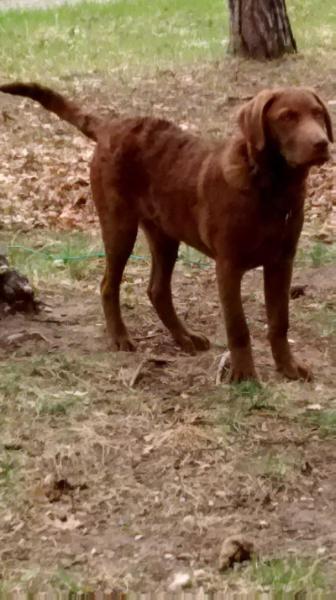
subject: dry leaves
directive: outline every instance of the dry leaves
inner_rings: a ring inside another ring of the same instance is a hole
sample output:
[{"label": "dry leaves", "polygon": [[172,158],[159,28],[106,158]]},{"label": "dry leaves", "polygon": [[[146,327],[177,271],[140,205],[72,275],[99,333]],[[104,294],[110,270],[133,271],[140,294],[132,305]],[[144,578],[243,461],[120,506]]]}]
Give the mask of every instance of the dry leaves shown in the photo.
[{"label": "dry leaves", "polygon": [[[91,198],[89,183],[89,164],[94,145],[71,127],[26,100],[13,101],[5,96],[0,98],[0,126],[2,141],[2,155],[0,175],[1,203],[1,223],[3,228],[19,228],[27,230],[37,227],[64,229],[85,229],[98,223]],[[336,225],[335,159],[330,163],[312,171],[309,181],[306,214],[306,221],[312,224],[317,238],[329,243],[334,238]],[[196,106],[189,106],[193,113],[193,120],[182,101],[179,82],[172,79],[169,83],[169,95],[164,88],[155,90],[157,97],[150,103],[160,115],[173,120],[189,130],[201,131],[205,137],[226,136],[228,127],[219,133],[219,129],[215,126],[217,115],[208,115],[209,122],[203,125],[204,117]],[[192,87],[197,91],[197,103],[201,93],[205,94],[206,83],[191,79],[188,96],[192,105],[193,100]],[[151,112],[139,91],[139,98],[132,102],[131,113]],[[226,100],[221,108],[221,119],[231,125],[233,108]],[[79,87],[78,96],[85,105],[85,94]],[[97,104],[104,113],[107,109],[98,97]],[[172,94],[172,84],[177,86],[176,94]]]},{"label": "dry leaves", "polygon": [[[0,177],[1,193],[1,222],[3,228],[19,228],[27,230],[37,227],[51,227],[61,229],[84,229],[97,220],[90,199],[89,176],[89,163],[92,152],[92,144],[64,123],[59,123],[54,117],[45,114],[38,108],[21,101],[18,109],[13,107],[2,112],[3,122],[0,126],[2,138],[2,157]],[[22,114],[22,120],[17,121],[17,114]]]}]

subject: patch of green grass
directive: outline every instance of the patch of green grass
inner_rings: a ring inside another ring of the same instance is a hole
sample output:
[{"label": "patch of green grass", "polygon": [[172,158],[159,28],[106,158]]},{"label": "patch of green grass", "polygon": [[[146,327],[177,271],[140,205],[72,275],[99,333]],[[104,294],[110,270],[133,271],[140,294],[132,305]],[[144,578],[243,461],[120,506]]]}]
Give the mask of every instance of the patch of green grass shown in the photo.
[{"label": "patch of green grass", "polygon": [[2,510],[8,501],[13,507],[17,497],[17,493],[20,488],[23,467],[25,458],[22,452],[13,452],[0,445],[0,503]]},{"label": "patch of green grass", "polygon": [[189,266],[195,265],[204,268],[206,268],[212,264],[212,261],[203,254],[195,249],[185,244],[181,244],[179,254],[179,258],[181,262]]},{"label": "patch of green grass", "polygon": [[243,382],[229,386],[229,400],[234,402],[242,407],[247,414],[251,413],[251,412],[265,409],[269,410],[273,410],[276,408],[269,402],[276,397],[275,390],[266,385],[262,385],[256,381],[243,381]]},{"label": "patch of green grass", "polygon": [[[88,2],[45,10],[15,10],[0,12],[0,62],[3,76],[22,78],[47,78],[51,76],[60,76],[118,70],[122,73],[125,68],[137,70],[150,67],[173,67],[189,61],[207,60],[224,57],[228,34],[228,13],[226,4],[219,0],[195,0],[191,3],[186,0],[156,0],[154,4],[148,0],[117,0],[110,3],[99,4]],[[325,0],[322,4],[312,0],[293,0],[287,3],[299,50],[336,49],[336,12],[333,0]]]},{"label": "patch of green grass", "polygon": [[304,598],[311,593],[319,591],[323,591],[327,589],[327,583],[325,575],[321,566],[321,561],[314,561],[296,558],[274,558],[267,560],[257,560],[252,563],[251,570],[251,579],[258,583],[264,590],[272,594],[272,599],[279,600],[283,598],[283,594],[291,593],[293,598]]},{"label": "patch of green grass", "polygon": [[[100,275],[102,271],[102,262],[104,262],[104,251],[100,233],[96,235],[78,231],[76,232],[54,232],[47,235],[43,234],[31,235],[28,244],[26,235],[20,233],[2,245],[4,253],[8,256],[11,265],[27,276],[37,288],[41,281],[72,282],[92,279],[92,275],[99,265]],[[207,267],[211,262],[205,256],[188,246],[182,244],[182,249],[179,257],[182,263],[190,267],[194,266]],[[130,258],[130,263],[142,264],[151,260],[149,249],[144,239],[139,235],[133,254]],[[97,285],[100,280],[97,273]]]},{"label": "patch of green grass", "polygon": [[11,265],[28,276],[34,285],[38,286],[40,280],[52,279],[70,281],[78,281],[88,278],[92,271],[96,268],[98,259],[103,256],[101,240],[84,232],[65,232],[61,233],[49,234],[47,238],[39,236],[34,240],[34,236],[31,236],[28,244],[26,236],[18,235],[8,242],[6,250]]},{"label": "patch of green grass", "polygon": [[9,367],[5,364],[1,365],[0,390],[0,404],[5,401],[14,401],[20,392],[22,385],[20,376],[21,372],[20,367],[14,364]]},{"label": "patch of green grass", "polygon": [[65,568],[60,567],[50,579],[50,583],[54,591],[63,592],[67,592],[69,600],[71,598],[85,597],[85,594],[88,594],[93,591],[90,587],[83,583],[79,582],[77,578],[73,575],[64,569]]},{"label": "patch of green grass", "polygon": [[293,466],[293,461],[280,454],[270,452],[265,455],[260,457],[256,464],[258,465],[257,470],[260,476],[265,479],[270,479],[275,483],[279,483],[284,480]]},{"label": "patch of green grass", "polygon": [[314,310],[310,312],[308,316],[313,328],[317,330],[319,335],[322,337],[333,338],[336,334],[336,307],[331,303],[327,302],[321,304],[321,306]]},{"label": "patch of green grass", "polygon": [[299,49],[315,51],[318,49],[323,50],[332,49],[336,50],[336,8],[333,0],[326,0],[322,3],[312,0],[288,0],[286,3],[294,35],[296,39]]},{"label": "patch of green grass", "polygon": [[31,567],[31,568],[24,570],[20,577],[14,578],[6,574],[1,578],[0,587],[0,598],[10,598],[14,591],[20,595],[23,594],[29,600],[35,596],[33,595],[40,592],[38,585],[40,574],[40,567]]},{"label": "patch of green grass", "polygon": [[13,479],[13,475],[17,466],[15,461],[8,452],[4,452],[2,456],[0,456],[0,488],[7,487],[10,485]]},{"label": "patch of green grass", "polygon": [[269,396],[269,390],[265,386],[263,387],[259,382],[255,381],[243,381],[243,382],[231,385],[229,389],[229,397],[231,401],[242,400],[247,400],[249,405],[249,410],[254,409],[269,407],[267,400]]},{"label": "patch of green grass", "polygon": [[56,416],[65,416],[76,403],[76,401],[82,399],[75,396],[77,395],[70,393],[71,394],[67,397],[60,393],[61,398],[57,397],[53,397],[45,398],[37,402],[36,409],[38,415],[41,416],[45,415]]},{"label": "patch of green grass", "polygon": [[329,409],[331,410],[312,411],[308,411],[303,415],[307,423],[317,429],[320,436],[322,437],[335,436],[336,434],[336,410]]},{"label": "patch of green grass", "polygon": [[248,421],[251,414],[258,410],[273,411],[276,409],[272,402],[276,396],[276,392],[268,386],[262,386],[257,382],[248,381],[237,384],[222,386],[212,394],[207,397],[207,405],[211,406],[215,409],[214,422],[223,430],[224,434],[237,433],[242,433],[248,426]]},{"label": "patch of green grass", "polygon": [[40,566],[32,566],[31,568],[23,570],[20,575],[14,578],[11,574],[5,574],[0,583],[0,598],[6,598],[10,597],[14,594],[19,596],[28,600],[32,600],[41,596],[45,595],[52,598],[61,596],[68,599],[83,598],[93,590],[85,583],[80,581],[81,578],[59,566],[54,573],[50,575],[42,571]]},{"label": "patch of green grass", "polygon": [[321,242],[316,242],[308,252],[308,256],[313,267],[319,267],[326,264],[336,261],[336,244],[325,244]]},{"label": "patch of green grass", "polygon": [[243,461],[239,464],[239,468],[242,473],[247,474],[258,479],[263,486],[262,481],[266,481],[270,484],[276,487],[286,482],[289,484],[296,479],[298,471],[302,468],[302,459],[300,453],[295,449],[286,449],[284,452],[281,448],[268,450],[267,447],[262,447],[261,449],[245,457]]},{"label": "patch of green grass", "polygon": [[336,244],[326,244],[322,242],[318,241],[313,243],[308,246],[300,247],[299,248],[296,259],[297,265],[303,267],[313,267],[317,268],[329,264],[336,262]]},{"label": "patch of green grass", "polygon": [[184,0],[158,0],[154,3],[144,0],[122,0],[111,3],[99,4],[88,2],[48,10],[22,11],[17,10],[0,13],[1,40],[0,45],[0,59],[3,72],[10,76],[22,77],[44,75],[48,73],[62,75],[70,73],[87,73],[104,70],[109,71],[123,67],[137,67],[150,64],[158,65],[175,64],[186,60],[218,56],[224,51],[223,44],[227,29],[227,15],[221,0],[196,0],[191,3]]},{"label": "patch of green grass", "polygon": [[65,414],[77,406],[83,407],[91,383],[86,378],[88,367],[84,359],[57,354],[49,355],[41,355],[37,354],[29,358],[9,360],[1,366],[0,393],[0,406],[3,416],[15,414],[16,411],[21,412],[33,411],[39,415],[54,414]]}]

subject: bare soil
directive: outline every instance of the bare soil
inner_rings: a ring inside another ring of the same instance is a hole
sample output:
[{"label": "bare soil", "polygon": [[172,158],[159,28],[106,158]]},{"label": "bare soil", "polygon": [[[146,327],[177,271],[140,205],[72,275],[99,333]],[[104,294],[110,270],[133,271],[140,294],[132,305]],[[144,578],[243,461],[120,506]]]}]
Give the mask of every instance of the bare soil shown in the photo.
[{"label": "bare soil", "polygon": [[[157,319],[146,297],[149,264],[145,261],[130,261],[123,288],[123,310],[139,349],[134,355],[108,351],[98,290],[102,266],[99,262],[82,281],[59,283],[40,281],[40,295],[48,307],[37,316],[3,315],[0,321],[1,359],[0,395],[2,411],[0,469],[0,578],[27,583],[32,587],[50,584],[69,588],[71,580],[89,588],[165,591],[176,572],[189,572],[194,587],[237,591],[249,589],[244,570],[219,574],[217,561],[222,542],[231,534],[242,534],[252,542],[259,558],[274,556],[322,557],[332,580],[336,558],[336,478],[335,431],[331,421],[319,417],[336,411],[335,264],[323,265],[318,268],[296,267],[295,283],[307,285],[304,295],[291,302],[291,338],[295,351],[314,368],[314,383],[285,382],[275,373],[266,339],[261,271],[247,274],[244,284],[244,298],[251,329],[256,362],[263,384],[263,390],[215,385],[216,371],[225,345],[213,265],[195,266],[179,261],[174,284],[177,309],[186,321],[211,337],[212,350],[193,357],[182,354]],[[25,101],[11,102],[2,96],[0,105],[4,115],[1,177],[11,194],[4,206],[4,228],[26,230],[27,246],[34,227],[98,227],[88,199],[87,159],[92,147],[69,128]],[[232,130],[232,117],[240,102],[285,71],[276,66],[263,68],[263,86],[250,67],[219,64],[179,73],[161,72],[150,78],[126,82],[100,79],[59,83],[117,112],[127,103],[128,109],[164,115],[195,131],[215,137]],[[332,236],[333,197],[333,163],[312,175],[303,248],[316,236]],[[294,59],[287,64],[287,79],[304,77]],[[331,83],[321,79],[316,83],[327,99],[332,99]]]}]

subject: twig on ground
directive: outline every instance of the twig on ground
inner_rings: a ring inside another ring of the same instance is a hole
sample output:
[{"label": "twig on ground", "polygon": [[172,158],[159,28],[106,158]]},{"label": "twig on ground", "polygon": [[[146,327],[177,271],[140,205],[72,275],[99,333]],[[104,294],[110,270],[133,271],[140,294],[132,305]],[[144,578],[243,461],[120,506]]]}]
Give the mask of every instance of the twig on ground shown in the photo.
[{"label": "twig on ground", "polygon": [[230,353],[231,352],[227,351],[223,353],[219,362],[216,374],[216,379],[215,381],[216,385],[220,385],[222,381],[224,376],[228,370],[230,366]]},{"label": "twig on ground", "polygon": [[148,356],[139,363],[132,376],[129,383],[129,387],[133,388],[139,380],[142,371],[146,363],[152,363],[158,366],[163,366],[170,362],[174,362],[174,359],[167,357],[158,357]]}]

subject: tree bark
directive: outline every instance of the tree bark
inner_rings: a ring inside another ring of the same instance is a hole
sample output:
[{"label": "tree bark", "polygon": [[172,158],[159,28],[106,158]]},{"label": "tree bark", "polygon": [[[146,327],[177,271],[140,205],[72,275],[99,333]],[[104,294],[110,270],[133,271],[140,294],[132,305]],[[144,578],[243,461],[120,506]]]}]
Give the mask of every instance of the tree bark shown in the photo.
[{"label": "tree bark", "polygon": [[287,53],[293,53],[297,52],[297,47],[292,31],[286,8],[285,0],[229,0],[230,20],[230,50],[232,54],[261,60],[278,58]]}]

